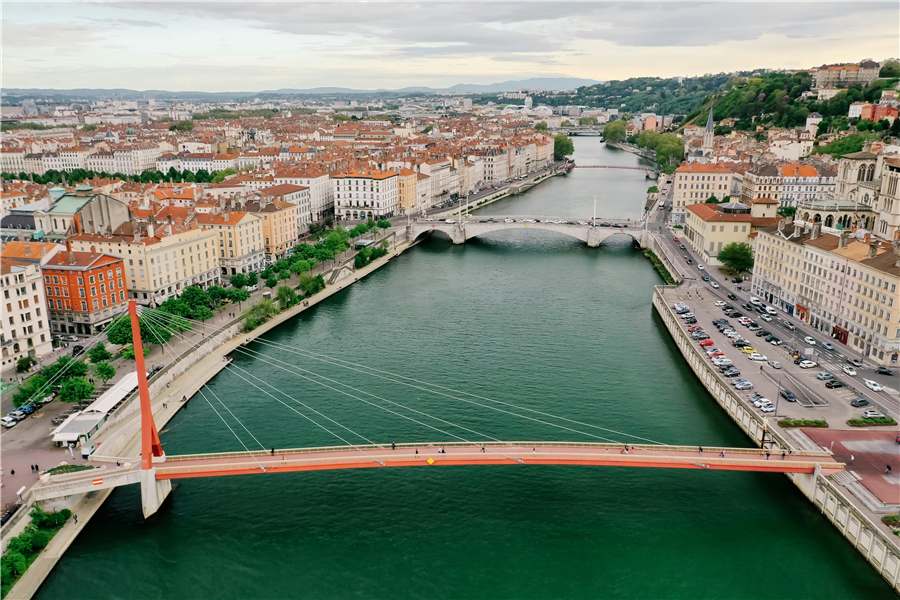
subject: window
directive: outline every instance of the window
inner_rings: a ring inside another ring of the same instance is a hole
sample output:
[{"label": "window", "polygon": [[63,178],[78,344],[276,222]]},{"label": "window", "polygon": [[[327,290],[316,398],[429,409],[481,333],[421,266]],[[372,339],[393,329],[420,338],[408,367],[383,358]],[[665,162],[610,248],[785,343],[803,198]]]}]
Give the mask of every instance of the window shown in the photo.
[{"label": "window", "polygon": [[87,304],[85,301],[81,301],[81,310],[84,312],[88,311],[87,310]]}]

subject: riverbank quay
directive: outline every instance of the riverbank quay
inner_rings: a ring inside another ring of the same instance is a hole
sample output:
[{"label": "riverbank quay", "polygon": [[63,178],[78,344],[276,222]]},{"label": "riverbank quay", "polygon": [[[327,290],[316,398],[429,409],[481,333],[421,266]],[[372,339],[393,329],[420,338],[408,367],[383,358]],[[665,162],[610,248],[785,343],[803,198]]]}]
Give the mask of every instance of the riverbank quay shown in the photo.
[{"label": "riverbank quay", "polygon": [[[696,343],[688,334],[685,326],[672,307],[678,301],[693,303],[700,300],[700,291],[686,286],[656,286],[653,295],[653,305],[691,369],[716,402],[757,446],[766,449],[775,457],[784,452],[789,454],[798,449],[819,449],[818,445],[801,431],[788,431],[779,427],[776,421],[756,411],[751,403],[723,379]],[[818,472],[811,474],[792,474],[788,476],[801,491],[894,589],[900,594],[900,540],[881,520],[882,514],[876,513],[877,506],[868,504],[854,495],[856,479],[850,471],[834,476],[827,476]],[[792,411],[796,409],[785,409],[782,401],[781,411]],[[764,395],[778,398],[777,392]]]}]

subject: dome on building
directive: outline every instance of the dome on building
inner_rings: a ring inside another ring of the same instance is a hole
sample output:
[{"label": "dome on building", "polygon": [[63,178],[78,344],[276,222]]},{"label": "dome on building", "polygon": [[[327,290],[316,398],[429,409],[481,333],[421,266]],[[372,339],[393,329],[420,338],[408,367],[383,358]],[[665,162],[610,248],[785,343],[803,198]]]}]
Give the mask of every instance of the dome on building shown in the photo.
[{"label": "dome on building", "polygon": [[133,127],[129,126],[126,130],[125,134],[127,135],[125,136],[133,136],[137,134],[133,128]]},{"label": "dome on building", "polygon": [[748,214],[752,211],[748,205],[738,202],[726,202],[728,203],[719,204],[717,208],[721,212],[726,213],[737,214],[746,213]]}]

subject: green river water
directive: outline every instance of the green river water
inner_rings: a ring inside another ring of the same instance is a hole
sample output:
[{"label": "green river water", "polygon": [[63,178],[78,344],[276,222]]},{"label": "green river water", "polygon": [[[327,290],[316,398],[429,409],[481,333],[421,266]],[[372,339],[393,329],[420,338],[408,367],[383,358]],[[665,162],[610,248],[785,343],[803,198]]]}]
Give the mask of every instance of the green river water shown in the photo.
[{"label": "green river water", "polygon": [[[865,599],[896,598],[886,584],[784,476],[773,474],[562,466],[486,466],[357,470],[182,480],[155,518],[142,520],[138,486],[118,489],[75,542],[38,593],[41,600],[129,598],[343,598],[528,599],[558,598]],[[617,236],[596,249],[546,231],[506,231],[456,247],[436,236],[398,257],[377,272],[265,336],[269,339],[453,388],[668,443],[745,446],[751,444],[695,379],[650,304],[652,287],[662,280],[626,236]],[[593,438],[423,392],[256,344],[260,352],[477,431],[482,437],[421,417],[417,419],[470,439],[589,441]],[[593,195],[598,195],[598,215],[619,219],[639,217],[648,182],[640,171],[577,170],[485,209],[482,214],[591,215]],[[238,353],[235,362],[354,431],[376,442],[447,442],[455,438],[395,416]],[[344,443],[240,380],[233,372],[222,372],[208,386],[266,448],[335,445]],[[166,451],[171,454],[236,450],[242,447],[199,395],[161,432]],[[577,163],[639,165],[639,158],[601,146],[596,138],[576,138]],[[249,447],[260,447],[226,414]],[[624,436],[589,430],[618,441]],[[342,430],[351,443],[364,441]]]}]

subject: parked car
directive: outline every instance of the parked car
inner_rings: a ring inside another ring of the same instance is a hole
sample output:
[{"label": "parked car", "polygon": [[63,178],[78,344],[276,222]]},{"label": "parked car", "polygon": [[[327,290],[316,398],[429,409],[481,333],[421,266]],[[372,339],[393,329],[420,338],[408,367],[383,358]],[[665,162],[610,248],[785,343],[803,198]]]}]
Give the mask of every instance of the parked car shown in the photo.
[{"label": "parked car", "polygon": [[700,346],[709,346],[713,345],[714,342],[710,339],[700,340]]},{"label": "parked car", "polygon": [[717,307],[720,307],[725,306],[726,303],[725,302],[720,300],[721,301],[717,301],[713,304]]},{"label": "parked car", "polygon": [[30,404],[24,404],[17,409],[27,415],[34,413],[36,409],[34,405]]},{"label": "parked car", "polygon": [[20,410],[14,410],[7,414],[7,416],[13,417],[16,421],[20,421],[26,418],[26,414]]},{"label": "parked car", "polygon": [[851,400],[851,406],[856,407],[861,407],[869,405],[869,401],[865,398],[858,397]]},{"label": "parked car", "polygon": [[880,366],[875,369],[875,373],[879,374],[891,376],[893,375],[893,372],[889,369],[883,366]]},{"label": "parked car", "polygon": [[826,382],[825,386],[829,389],[834,389],[846,387],[844,383],[838,380],[831,380]]},{"label": "parked car", "polygon": [[742,352],[745,354],[752,354],[756,353],[756,350],[751,346],[747,345],[742,347]]},{"label": "parked car", "polygon": [[5,415],[0,419],[0,423],[3,427],[7,428],[11,428],[15,426],[18,421],[14,418],[9,415]]},{"label": "parked car", "polygon": [[747,381],[743,382],[740,382],[734,385],[737,390],[744,391],[753,389],[753,386],[751,382]]},{"label": "parked car", "polygon": [[825,381],[831,380],[834,379],[834,375],[828,372],[819,372],[816,377],[820,380]]},{"label": "parked car", "polygon": [[740,375],[740,371],[736,369],[731,369],[724,372],[723,375],[730,378],[732,377],[736,377]]},{"label": "parked car", "polygon": [[742,283],[743,281],[743,279],[739,277],[735,277],[731,279],[732,283]]},{"label": "parked car", "polygon": [[781,397],[790,402],[796,402],[797,399],[795,394],[789,390],[783,388],[780,392]]},{"label": "parked car", "polygon": [[770,315],[766,314],[763,314],[759,317],[763,320],[767,322],[771,322],[772,321],[772,317]]},{"label": "parked car", "polygon": [[768,361],[769,366],[770,366],[775,369],[781,369],[781,366],[779,362],[774,360],[769,360],[771,361]]},{"label": "parked car", "polygon": [[764,413],[768,413],[775,412],[775,406],[771,404],[766,404],[760,407],[760,411]]},{"label": "parked car", "polygon": [[756,361],[760,361],[764,362],[768,360],[766,356],[758,353],[753,353],[748,356],[749,360]]},{"label": "parked car", "polygon": [[721,286],[715,281],[711,281],[710,284],[712,288],[717,289]]},{"label": "parked car", "polygon": [[879,392],[883,389],[880,384],[872,380],[864,380],[865,386],[871,390],[875,392]]},{"label": "parked car", "polygon": [[862,366],[862,362],[860,359],[852,358],[848,358],[847,362],[857,368],[861,368]]},{"label": "parked car", "polygon": [[885,415],[879,411],[874,409],[868,409],[863,412],[862,418],[867,419],[884,418]]},{"label": "parked car", "polygon": [[846,366],[842,367],[842,372],[847,375],[850,376],[855,376],[857,375],[857,371],[853,368],[849,366]]},{"label": "parked car", "polygon": [[60,338],[62,341],[69,342],[78,342],[79,338],[77,336],[69,335],[65,335],[67,336],[63,336]]},{"label": "parked car", "polygon": [[245,289],[249,292],[254,292],[258,291],[259,287],[258,283],[250,286],[245,286]]},{"label": "parked car", "polygon": [[811,346],[815,346],[816,344],[816,340],[809,336],[804,336],[803,340],[807,345]]},{"label": "parked car", "polygon": [[760,305],[761,303],[760,299],[754,296],[751,296],[749,300],[750,304],[755,305]]},{"label": "parked car", "polygon": [[704,270],[704,266],[703,265],[698,263],[697,265],[697,269],[702,271]]},{"label": "parked car", "polygon": [[800,368],[807,369],[812,368],[816,368],[814,367],[818,366],[816,362],[808,360],[804,360],[799,363]]}]

